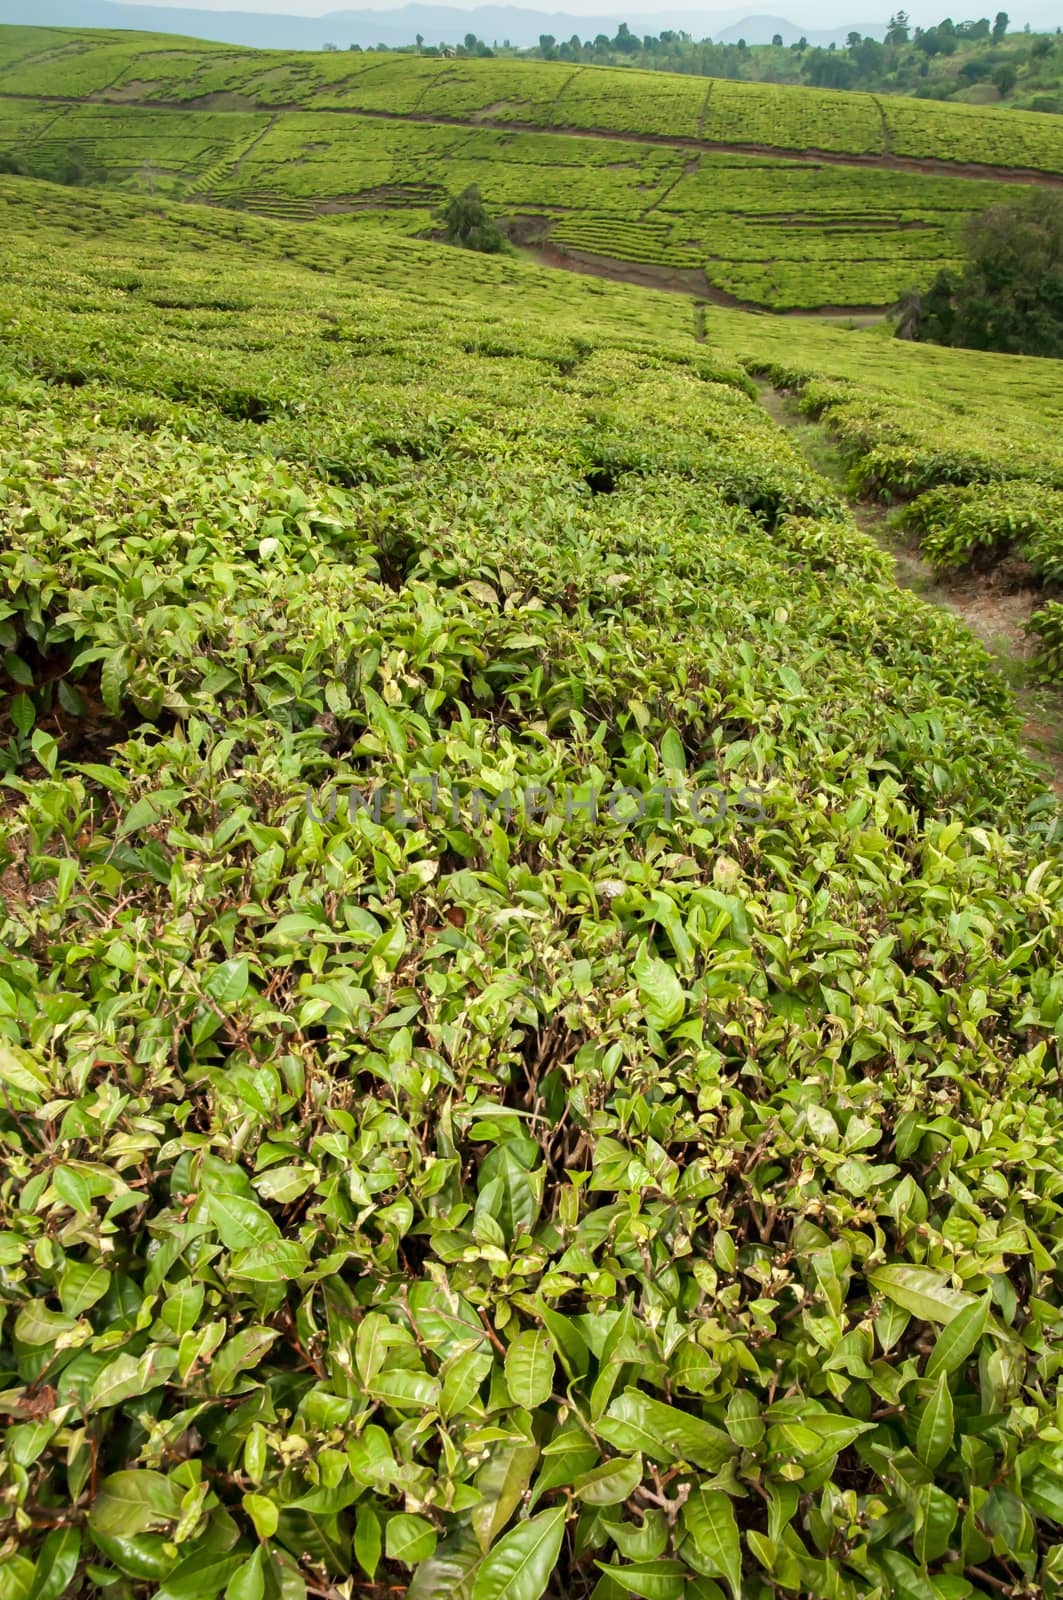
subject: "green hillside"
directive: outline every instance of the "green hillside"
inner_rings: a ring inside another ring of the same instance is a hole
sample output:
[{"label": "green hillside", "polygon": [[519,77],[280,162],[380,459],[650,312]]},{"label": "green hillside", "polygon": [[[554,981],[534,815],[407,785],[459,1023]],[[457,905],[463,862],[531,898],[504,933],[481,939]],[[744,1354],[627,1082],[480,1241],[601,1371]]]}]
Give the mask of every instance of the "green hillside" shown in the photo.
[{"label": "green hillside", "polygon": [[11,28],[11,64],[0,72],[0,91],[179,104],[212,95],[241,96],[252,107],[363,111],[490,120],[498,123],[755,144],[786,151],[808,150],[954,161],[1063,173],[1063,127],[1042,115],[832,91],[689,78],[685,76],[506,59],[458,61],[393,55],[257,51],[154,36]]},{"label": "green hillside", "polygon": [[574,264],[639,271],[665,285],[775,309],[883,307],[909,285],[956,261],[962,222],[1033,175],[1063,182],[1063,122],[1051,117],[958,105],[511,59],[462,61],[335,52],[297,57],[139,36],[0,29],[0,147],[45,175],[67,162],[116,183],[296,221],[375,209],[401,214],[412,231],[429,231],[444,196],[474,181],[517,238]]},{"label": "green hillside", "polygon": [[881,334],[745,314],[412,239],[380,217],[289,224],[187,202],[0,178],[0,1240],[0,1595],[5,1600],[296,1600],[332,1594],[459,1600],[970,1600],[1059,1595],[1063,1476],[1056,1390],[1061,1357],[1063,818],[997,667],[959,619],[905,592],[843,487],[821,475],[757,400],[761,373],[825,416],[852,471],[871,495],[1063,493],[1063,364],[899,345]]}]

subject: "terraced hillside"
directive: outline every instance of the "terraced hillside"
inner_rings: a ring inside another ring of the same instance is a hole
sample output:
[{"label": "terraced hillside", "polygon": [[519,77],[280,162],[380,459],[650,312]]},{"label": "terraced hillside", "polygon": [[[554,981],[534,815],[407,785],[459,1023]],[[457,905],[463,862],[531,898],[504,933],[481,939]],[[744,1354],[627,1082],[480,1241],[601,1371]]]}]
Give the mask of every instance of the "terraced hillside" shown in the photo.
[{"label": "terraced hillside", "polygon": [[1063,182],[1063,122],[1051,117],[898,99],[515,60],[453,61],[340,53],[297,57],[135,36],[5,28],[0,35],[0,147],[47,166],[58,154],[81,158],[116,182],[293,220],[374,209],[403,214],[410,230],[428,230],[442,197],[473,181],[518,236],[574,261],[641,269],[663,283],[773,308],[878,307],[956,257],[963,218],[1011,192],[1016,181]]},{"label": "terraced hillside", "polygon": [[[1056,1398],[1062,1329],[1063,829],[998,671],[963,626],[895,587],[891,563],[758,404],[748,368],[772,362],[779,324],[438,246],[371,224],[344,230],[0,178],[0,1348],[0,1595],[230,1599],[407,1593],[414,1600],[773,1600],[790,1593],[858,1600],[981,1600],[1058,1591],[1063,1472]],[[1058,474],[1063,365],[1020,362],[882,345],[875,334],[802,327],[802,359],[861,400],[891,447],[932,385],[955,452]],[[859,384],[883,350],[875,394]]]}]

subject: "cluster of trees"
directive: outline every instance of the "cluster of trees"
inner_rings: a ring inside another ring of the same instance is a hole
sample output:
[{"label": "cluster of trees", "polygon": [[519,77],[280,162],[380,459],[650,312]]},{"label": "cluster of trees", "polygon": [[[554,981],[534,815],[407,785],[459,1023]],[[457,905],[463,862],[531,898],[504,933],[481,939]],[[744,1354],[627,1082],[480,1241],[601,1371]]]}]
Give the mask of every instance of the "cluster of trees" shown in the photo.
[{"label": "cluster of trees", "polygon": [[[428,57],[463,57],[490,58],[499,53],[516,54],[508,39],[493,49],[471,32],[465,35],[462,43],[452,45],[445,42],[433,45],[427,44],[423,35],[417,33],[414,46],[397,46],[382,43],[364,48],[366,53],[382,52],[387,53],[414,53]],[[333,42],[327,42],[322,48],[327,52],[336,52],[340,47]],[[347,48],[350,52],[363,53],[363,46],[351,43]]]},{"label": "cluster of trees", "polygon": [[909,291],[893,309],[897,337],[952,346],[1034,356],[1063,357],[1063,193],[1030,191],[1017,201],[998,204],[968,223],[965,236],[966,260],[960,272],[942,270],[927,289]]},{"label": "cluster of trees", "polygon": [[[804,69],[808,82],[819,86],[843,88],[866,88],[876,86],[893,71],[906,68],[909,89],[917,93],[921,85],[919,80],[929,76],[928,62],[936,56],[950,56],[967,46],[958,74],[961,88],[982,80],[992,80],[1002,98],[1013,91],[1019,74],[1011,52],[1004,53],[997,49],[1008,33],[1009,14],[998,11],[992,24],[988,17],[957,23],[947,17],[931,28],[911,27],[907,12],[894,13],[882,42],[850,32],[844,52],[818,50],[811,53]],[[1039,36],[1030,54],[1043,57],[1052,51],[1052,40],[1046,36]]]},{"label": "cluster of trees", "polygon": [[107,175],[104,169],[91,165],[86,166],[80,157],[59,150],[32,160],[18,158],[8,152],[0,152],[0,174],[24,176],[68,186],[97,185],[105,183]]},{"label": "cluster of trees", "polygon": [[[771,45],[751,46],[742,38],[733,44],[713,43],[711,39],[694,40],[688,33],[672,30],[640,37],[622,23],[613,37],[604,33],[582,41],[576,34],[566,41],[544,34],[528,56],[579,63],[628,64],[668,71],[734,79],[807,84],[818,87],[869,90],[945,98],[978,82],[992,83],[1001,99],[1011,95],[1023,74],[1033,87],[1063,88],[1063,44],[1050,34],[1008,40],[1008,13],[957,23],[947,17],[931,28],[913,27],[906,12],[894,14],[883,39],[851,32],[842,46],[812,47],[805,37],[787,46],[777,33]],[[954,71],[933,71],[933,59],[958,56]],[[1063,103],[1043,103],[1035,109],[1059,110]]]},{"label": "cluster of trees", "polygon": [[444,236],[446,242],[484,253],[501,253],[509,248],[505,238],[484,207],[478,186],[470,185],[458,196],[450,200],[443,214]]}]

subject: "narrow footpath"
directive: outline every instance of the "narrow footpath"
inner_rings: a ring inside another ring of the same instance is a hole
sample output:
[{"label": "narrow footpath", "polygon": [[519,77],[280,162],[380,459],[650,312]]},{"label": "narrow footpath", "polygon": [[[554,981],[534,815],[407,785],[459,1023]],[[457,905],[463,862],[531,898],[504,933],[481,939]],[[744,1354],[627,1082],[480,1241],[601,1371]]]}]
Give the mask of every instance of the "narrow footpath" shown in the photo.
[{"label": "narrow footpath", "polygon": [[1028,665],[1031,653],[1023,629],[1038,601],[1037,592],[1024,588],[1009,589],[993,585],[990,575],[966,574],[949,577],[937,573],[922,556],[911,536],[896,526],[888,507],[851,496],[843,456],[825,426],[802,416],[789,396],[766,382],[757,380],[760,403],[775,422],[786,430],[814,470],[829,480],[848,505],[855,522],[894,558],[896,582],[926,601],[958,616],[986,647],[1013,692],[1023,720],[1022,749],[1046,769],[1051,787],[1063,798],[1063,691],[1031,683]]}]

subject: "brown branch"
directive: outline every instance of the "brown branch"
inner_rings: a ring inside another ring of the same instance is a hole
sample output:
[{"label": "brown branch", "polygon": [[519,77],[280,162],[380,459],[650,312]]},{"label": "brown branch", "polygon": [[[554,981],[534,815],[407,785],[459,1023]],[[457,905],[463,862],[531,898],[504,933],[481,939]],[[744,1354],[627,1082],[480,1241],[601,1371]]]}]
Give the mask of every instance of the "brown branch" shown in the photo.
[{"label": "brown branch", "polygon": [[980,1581],[986,1583],[995,1590],[1003,1594],[1009,1593],[1011,1586],[996,1578],[981,1568],[973,1565],[965,1568],[966,1575],[976,1578]]}]

